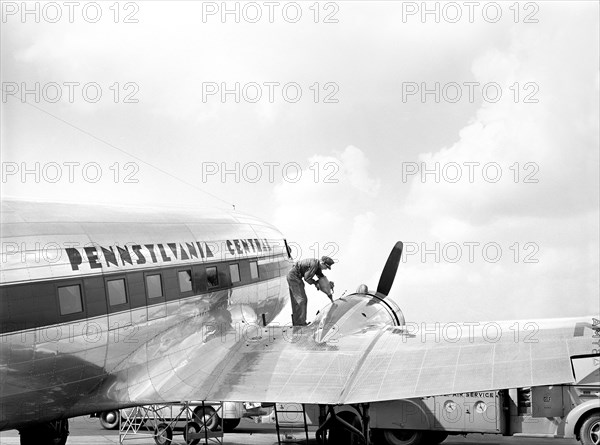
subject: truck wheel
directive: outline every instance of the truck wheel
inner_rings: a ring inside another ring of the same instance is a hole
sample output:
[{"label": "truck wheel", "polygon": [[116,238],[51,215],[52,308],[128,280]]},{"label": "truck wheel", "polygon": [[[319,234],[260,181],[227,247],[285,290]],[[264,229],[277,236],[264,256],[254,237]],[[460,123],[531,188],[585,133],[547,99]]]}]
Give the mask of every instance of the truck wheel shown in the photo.
[{"label": "truck wheel", "polygon": [[233,418],[235,419],[223,419],[223,428],[224,432],[230,432],[234,430],[240,423],[241,419],[237,419]]},{"label": "truck wheel", "polygon": [[448,436],[448,433],[441,431],[431,431],[426,433],[426,440],[428,444],[432,445],[436,445],[440,444],[445,441]]},{"label": "truck wheel", "polygon": [[103,428],[108,430],[112,430],[118,428],[119,424],[120,410],[113,410],[111,411],[105,411],[100,414],[100,423]]},{"label": "truck wheel", "polygon": [[204,409],[200,405],[194,409],[194,420],[199,424],[201,429],[204,427],[211,431],[215,431],[220,427],[221,420],[213,408],[209,406],[205,406]]},{"label": "truck wheel", "polygon": [[164,423],[160,423],[155,429],[154,434],[154,440],[157,445],[170,445],[172,441],[173,434],[173,430],[168,424]]},{"label": "truck wheel", "polygon": [[424,432],[420,431],[413,430],[391,429],[385,429],[381,431],[381,443],[384,445],[420,445],[426,443],[426,438]]},{"label": "truck wheel", "polygon": [[580,440],[582,445],[600,445],[600,413],[593,413],[586,418],[583,423],[580,429]]}]

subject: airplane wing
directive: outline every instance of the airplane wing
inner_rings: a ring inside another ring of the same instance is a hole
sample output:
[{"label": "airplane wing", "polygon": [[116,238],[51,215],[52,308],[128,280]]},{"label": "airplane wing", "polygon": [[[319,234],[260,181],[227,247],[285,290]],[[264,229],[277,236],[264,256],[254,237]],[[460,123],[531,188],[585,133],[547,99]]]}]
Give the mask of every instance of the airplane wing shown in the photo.
[{"label": "airplane wing", "polygon": [[[313,332],[307,331],[301,340],[294,344],[287,343],[283,336],[277,345],[266,339],[255,343],[241,346],[238,360],[225,366],[207,397],[219,400],[229,400],[235,395],[236,400],[255,400],[314,403],[356,403],[399,399],[446,394],[574,382],[570,356],[589,354],[592,349],[591,329],[587,337],[573,338],[574,325],[550,328],[536,328],[535,335],[526,342],[525,337],[532,335],[532,330],[503,332],[502,338],[496,340],[483,331],[453,342],[441,338],[441,326],[429,326],[428,338],[421,337],[422,331],[413,336],[398,328],[375,329],[356,333],[321,344],[314,341]],[[522,340],[515,342],[515,334],[520,335]],[[440,334],[435,338],[436,328]]]},{"label": "airplane wing", "polygon": [[216,334],[198,346],[197,339],[174,346],[168,360],[152,360],[152,344],[147,347],[138,369],[128,368],[127,377],[114,382],[111,395],[123,402],[140,403],[181,400],[212,400],[282,402],[337,404],[369,402],[498,389],[566,383],[574,382],[571,357],[591,354],[594,348],[591,325],[592,318],[500,323],[450,323],[446,324],[390,326],[385,319],[386,308],[364,295],[357,294],[338,300],[324,311],[311,326],[302,328],[282,327],[255,328],[236,338]]}]

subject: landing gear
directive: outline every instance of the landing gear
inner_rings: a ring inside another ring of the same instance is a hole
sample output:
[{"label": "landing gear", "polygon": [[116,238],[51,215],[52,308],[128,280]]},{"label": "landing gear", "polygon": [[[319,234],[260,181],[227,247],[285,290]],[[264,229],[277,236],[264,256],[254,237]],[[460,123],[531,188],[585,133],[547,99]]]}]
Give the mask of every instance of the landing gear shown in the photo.
[{"label": "landing gear", "polygon": [[69,434],[68,420],[66,419],[29,426],[19,431],[20,435],[20,445],[65,445]]},{"label": "landing gear", "polygon": [[352,405],[357,413],[346,411],[340,413],[336,413],[332,405],[320,405],[319,427],[316,433],[317,442],[321,445],[347,444],[350,445],[369,445],[369,423],[370,419],[369,414],[369,404],[363,404],[361,405]]},{"label": "landing gear", "polygon": [[421,431],[413,430],[391,429],[374,429],[372,431],[374,443],[377,445],[437,445],[442,443],[448,436],[448,434],[442,431]]},{"label": "landing gear", "polygon": [[431,445],[436,445],[440,444],[445,441],[448,436],[448,433],[441,431],[433,431],[427,433],[427,437]]},{"label": "landing gear", "polygon": [[[330,429],[329,439],[332,444],[336,444],[359,445],[365,441],[361,442],[360,435],[348,429],[338,421]],[[351,412],[343,412],[338,414],[338,419],[346,422],[360,432],[362,430],[359,416]]]},{"label": "landing gear", "polygon": [[391,429],[384,429],[382,430],[374,430],[373,434],[377,445],[422,445],[426,443],[425,441],[426,437],[424,432],[413,430]]}]

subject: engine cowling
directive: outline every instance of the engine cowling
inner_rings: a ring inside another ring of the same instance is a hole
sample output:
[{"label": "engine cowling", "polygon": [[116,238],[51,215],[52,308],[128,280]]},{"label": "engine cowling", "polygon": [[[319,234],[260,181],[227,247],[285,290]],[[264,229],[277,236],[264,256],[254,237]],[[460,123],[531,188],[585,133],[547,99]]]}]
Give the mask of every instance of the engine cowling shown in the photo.
[{"label": "engine cowling", "polygon": [[318,313],[312,324],[315,328],[315,341],[324,343],[334,335],[341,336],[355,334],[365,330],[380,329],[387,326],[403,326],[405,322],[404,315],[396,303],[376,293],[354,293],[335,300]]}]

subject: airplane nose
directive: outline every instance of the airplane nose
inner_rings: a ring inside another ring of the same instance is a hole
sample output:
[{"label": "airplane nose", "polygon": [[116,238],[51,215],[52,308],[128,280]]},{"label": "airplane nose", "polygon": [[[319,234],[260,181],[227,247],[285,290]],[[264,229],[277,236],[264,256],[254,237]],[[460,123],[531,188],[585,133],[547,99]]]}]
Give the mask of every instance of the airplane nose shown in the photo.
[{"label": "airplane nose", "polygon": [[323,309],[312,323],[315,327],[314,338],[319,343],[327,342],[336,337],[359,333],[374,329],[380,329],[387,326],[401,326],[405,324],[404,317],[400,309],[392,300],[379,297],[376,293],[372,294],[366,293],[356,293],[339,298]]}]

